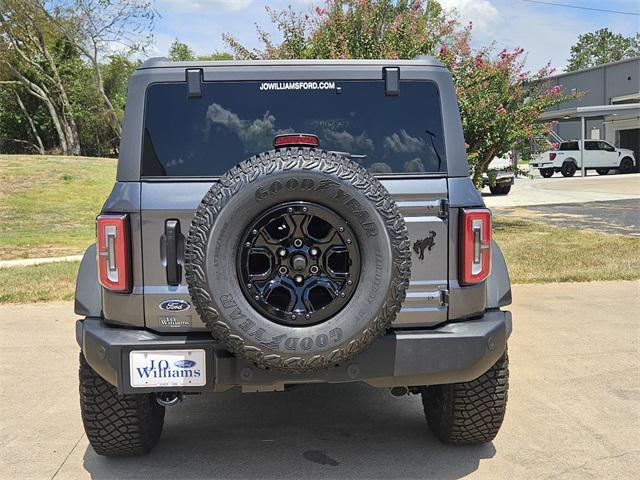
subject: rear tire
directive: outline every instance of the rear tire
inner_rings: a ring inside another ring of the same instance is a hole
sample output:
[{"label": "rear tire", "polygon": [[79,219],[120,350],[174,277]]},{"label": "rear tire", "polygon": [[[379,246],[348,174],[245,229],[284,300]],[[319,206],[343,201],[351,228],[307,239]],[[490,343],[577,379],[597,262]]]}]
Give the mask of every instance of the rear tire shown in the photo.
[{"label": "rear tire", "polygon": [[626,158],[623,158],[620,164],[619,171],[622,174],[629,174],[633,172],[634,168],[634,164],[632,159],[628,157],[624,157]]},{"label": "rear tire", "polygon": [[511,188],[510,184],[505,185],[501,185],[497,184],[498,185],[491,186],[489,187],[492,194],[495,195],[506,195],[510,192]]},{"label": "rear tire", "polygon": [[97,454],[105,456],[130,456],[148,453],[157,443],[163,427],[165,408],[157,403],[154,394],[118,394],[116,388],[102,378],[90,367],[82,353],[80,353],[80,367],[79,371],[81,416],[88,439]]},{"label": "rear tire", "polygon": [[561,174],[565,177],[573,177],[575,174],[577,169],[576,165],[572,162],[566,162],[562,165],[561,170]]},{"label": "rear tire", "polygon": [[599,175],[607,175],[609,171],[609,169],[607,168],[597,168],[596,171]]},{"label": "rear tire", "polygon": [[496,436],[502,424],[505,415],[508,393],[508,353],[505,351],[501,358],[484,374],[473,381],[444,385],[427,386],[422,393],[422,400],[427,421],[434,434],[444,443],[460,445],[480,444],[492,441]]},{"label": "rear tire", "polygon": [[540,173],[543,178],[549,178],[553,176],[555,172],[556,171],[552,168],[548,168],[550,169],[542,169],[541,168]]}]

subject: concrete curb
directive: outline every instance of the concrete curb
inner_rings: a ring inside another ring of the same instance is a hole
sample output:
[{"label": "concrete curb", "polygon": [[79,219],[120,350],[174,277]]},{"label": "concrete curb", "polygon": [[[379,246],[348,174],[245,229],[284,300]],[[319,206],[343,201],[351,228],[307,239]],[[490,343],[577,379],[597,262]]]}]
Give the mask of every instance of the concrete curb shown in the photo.
[{"label": "concrete curb", "polygon": [[24,266],[28,266],[52,263],[74,261],[79,261],[83,259],[83,255],[71,255],[69,256],[54,257],[40,258],[20,259],[10,260],[0,260],[0,268],[7,268]]}]

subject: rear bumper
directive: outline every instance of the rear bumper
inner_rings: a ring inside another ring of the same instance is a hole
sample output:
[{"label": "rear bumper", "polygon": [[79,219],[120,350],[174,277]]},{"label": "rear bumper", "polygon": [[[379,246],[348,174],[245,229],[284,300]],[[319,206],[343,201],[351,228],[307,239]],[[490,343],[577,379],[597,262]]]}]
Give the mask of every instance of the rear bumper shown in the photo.
[{"label": "rear bumper", "polygon": [[553,163],[530,163],[530,167],[540,169],[544,169],[555,168]]},{"label": "rear bumper", "polygon": [[[503,172],[497,174],[494,180],[494,185],[513,185],[515,181],[515,175],[512,173]],[[487,175],[483,175],[483,186],[491,186],[491,181]]]},{"label": "rear bumper", "polygon": [[433,385],[473,380],[488,370],[503,353],[511,330],[511,313],[506,311],[495,310],[486,312],[482,318],[443,325],[439,328],[426,330],[398,330],[390,332],[346,364],[328,370],[306,374],[290,374],[260,369],[231,354],[207,334],[173,335],[160,335],[147,330],[116,327],[107,325],[99,318],[87,318],[76,323],[76,337],[88,362],[95,371],[116,387],[120,393],[141,393],[147,391],[171,391],[177,388],[131,388],[129,374],[129,353],[133,350],[153,350],[204,349],[206,353],[206,385],[202,387],[184,387],[179,390],[186,392],[200,392],[223,391],[236,386],[242,387],[243,391],[271,391],[284,389],[284,385],[323,382],[336,383],[361,381],[380,387]]}]

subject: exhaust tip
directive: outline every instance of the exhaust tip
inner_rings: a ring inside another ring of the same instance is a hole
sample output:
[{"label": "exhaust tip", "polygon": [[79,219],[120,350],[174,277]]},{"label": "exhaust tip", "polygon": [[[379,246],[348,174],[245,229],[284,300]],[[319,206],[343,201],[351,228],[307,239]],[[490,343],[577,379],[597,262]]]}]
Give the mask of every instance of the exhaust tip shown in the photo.
[{"label": "exhaust tip", "polygon": [[408,387],[392,387],[390,390],[391,395],[396,397],[400,397],[409,394],[409,390]]},{"label": "exhaust tip", "polygon": [[156,400],[161,406],[167,407],[175,405],[183,400],[184,394],[180,392],[162,392],[156,394]]}]

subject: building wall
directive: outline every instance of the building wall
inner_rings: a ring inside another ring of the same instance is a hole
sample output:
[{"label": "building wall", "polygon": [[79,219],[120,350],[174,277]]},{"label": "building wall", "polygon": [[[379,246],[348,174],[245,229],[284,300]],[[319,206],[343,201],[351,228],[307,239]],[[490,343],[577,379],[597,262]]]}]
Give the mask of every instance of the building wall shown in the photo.
[{"label": "building wall", "polygon": [[[556,110],[580,106],[610,105],[613,98],[640,93],[640,57],[584,70],[558,75],[549,79],[551,86],[560,85],[565,93],[571,93],[577,91],[584,92],[584,96],[579,99],[570,101],[554,106],[549,110]],[[602,119],[594,118],[586,120],[586,137],[591,138],[595,128],[599,130],[600,138],[615,143],[615,130],[621,127],[628,128],[640,128],[640,120],[622,123],[617,122],[609,123]],[[561,121],[554,130],[565,140],[580,138],[580,120]]]},{"label": "building wall", "polygon": [[611,98],[638,93],[640,92],[640,58],[636,58],[623,63],[616,63],[604,68],[605,74],[605,95],[606,103],[610,103]]}]

